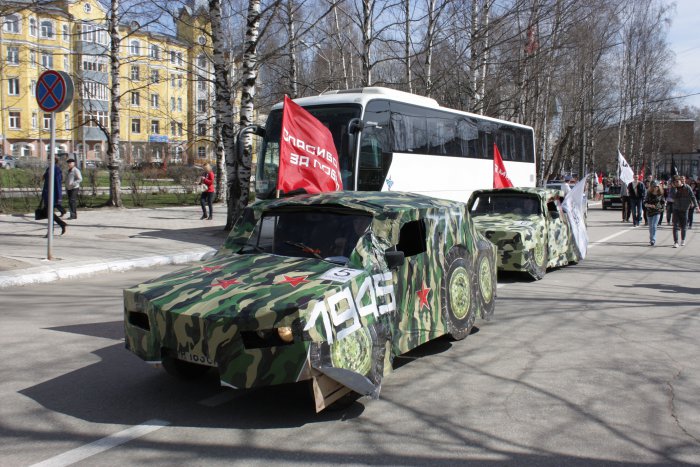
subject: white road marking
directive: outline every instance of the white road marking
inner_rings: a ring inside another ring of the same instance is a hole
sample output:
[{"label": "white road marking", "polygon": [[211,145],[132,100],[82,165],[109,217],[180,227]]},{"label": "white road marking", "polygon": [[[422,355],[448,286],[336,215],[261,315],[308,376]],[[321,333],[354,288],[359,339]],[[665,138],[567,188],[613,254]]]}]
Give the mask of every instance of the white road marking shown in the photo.
[{"label": "white road marking", "polygon": [[169,425],[168,421],[153,419],[101,439],[78,448],[69,451],[33,465],[32,467],[61,467],[68,466],[105,451],[146,435],[152,432]]},{"label": "white road marking", "polygon": [[216,407],[223,404],[235,399],[238,394],[236,390],[227,390],[208,398],[202,400],[197,403],[207,407]]},{"label": "white road marking", "polygon": [[626,229],[618,232],[588,245],[588,249],[592,248],[599,245],[603,244],[608,241],[614,238],[627,232],[629,232],[630,231]]}]

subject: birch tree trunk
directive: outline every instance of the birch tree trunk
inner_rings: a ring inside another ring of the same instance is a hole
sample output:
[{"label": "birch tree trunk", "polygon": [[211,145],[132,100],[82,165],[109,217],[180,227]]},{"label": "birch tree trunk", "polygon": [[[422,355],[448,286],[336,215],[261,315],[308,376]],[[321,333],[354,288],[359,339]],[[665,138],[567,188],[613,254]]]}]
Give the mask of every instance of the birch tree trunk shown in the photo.
[{"label": "birch tree trunk", "polygon": [[216,150],[216,201],[226,201],[227,197],[227,179],[226,166],[235,159],[235,139],[233,118],[234,114],[231,96],[231,89],[228,65],[224,52],[226,50],[224,32],[222,25],[221,6],[221,0],[209,0],[209,10],[212,35],[213,60],[215,80],[215,101],[214,105],[215,115],[215,133],[217,141]]},{"label": "birch tree trunk", "polygon": [[[118,162],[120,158],[120,101],[121,97],[120,90],[120,38],[118,29],[119,23],[119,12],[120,4],[119,0],[112,0],[110,7],[109,27],[110,41],[110,50],[109,54],[110,64],[111,86],[110,123],[107,153],[107,165],[109,173],[109,198],[107,202],[107,206],[123,207],[121,195],[121,183]],[[85,155],[88,152],[84,150]]]},{"label": "birch tree trunk", "polygon": [[407,85],[407,89],[409,93],[413,92],[412,82],[411,61],[411,52],[410,48],[411,40],[411,23],[410,4],[410,0],[403,0],[404,12],[404,50],[405,72],[405,77]]},{"label": "birch tree trunk", "polygon": [[[242,69],[241,107],[240,114],[240,128],[253,124],[255,89],[258,71],[258,55],[257,50],[259,39],[259,31],[261,12],[261,0],[249,0],[246,22],[246,29]],[[243,151],[237,155],[233,164],[227,164],[229,168],[229,198],[226,229],[230,230],[248,203],[250,192],[250,185],[252,154],[252,139],[251,135],[245,135],[242,141]]]},{"label": "birch tree trunk", "polygon": [[289,57],[289,72],[290,96],[293,100],[298,97],[298,80],[297,57],[297,40],[294,21],[294,6],[292,0],[287,0],[285,5],[287,14],[286,25],[288,37]]},{"label": "birch tree trunk", "polygon": [[373,19],[375,0],[362,0],[363,13],[362,24],[362,53],[361,57],[362,69],[362,86],[372,86],[372,76],[371,51],[373,27]]}]

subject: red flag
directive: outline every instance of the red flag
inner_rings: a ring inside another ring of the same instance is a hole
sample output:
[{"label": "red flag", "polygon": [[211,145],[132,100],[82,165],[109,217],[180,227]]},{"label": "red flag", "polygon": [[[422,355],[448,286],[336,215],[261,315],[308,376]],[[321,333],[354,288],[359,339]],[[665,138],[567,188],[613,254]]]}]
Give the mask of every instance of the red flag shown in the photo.
[{"label": "red flag", "polygon": [[280,163],[278,177],[277,189],[286,192],[303,189],[308,193],[314,193],[343,190],[340,174],[337,153],[330,131],[318,120],[300,106],[285,96],[284,101],[282,127],[280,138]]},{"label": "red flag", "polygon": [[645,172],[645,161],[644,161],[641,169],[639,174],[639,178],[642,182],[644,180]]},{"label": "red flag", "polygon": [[601,171],[598,176],[598,181],[597,179],[598,184],[602,184],[603,182],[603,172]]},{"label": "red flag", "polygon": [[496,144],[494,142],[494,169],[493,184],[493,188],[506,188],[513,187],[512,181],[508,178],[501,155]]}]

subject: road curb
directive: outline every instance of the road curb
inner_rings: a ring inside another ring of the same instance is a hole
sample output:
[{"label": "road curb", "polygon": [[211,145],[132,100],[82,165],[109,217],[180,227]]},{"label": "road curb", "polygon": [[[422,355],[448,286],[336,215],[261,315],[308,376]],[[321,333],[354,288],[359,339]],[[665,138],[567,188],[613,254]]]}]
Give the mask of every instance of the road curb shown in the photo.
[{"label": "road curb", "polygon": [[52,282],[57,280],[72,279],[110,272],[122,272],[132,269],[152,267],[171,264],[181,264],[208,259],[214,255],[217,250],[212,248],[207,248],[166,255],[157,255],[139,258],[127,259],[120,259],[109,261],[103,261],[87,264],[62,267],[44,266],[36,268],[36,271],[25,270],[20,274],[5,273],[0,275],[0,289],[19,286]]}]

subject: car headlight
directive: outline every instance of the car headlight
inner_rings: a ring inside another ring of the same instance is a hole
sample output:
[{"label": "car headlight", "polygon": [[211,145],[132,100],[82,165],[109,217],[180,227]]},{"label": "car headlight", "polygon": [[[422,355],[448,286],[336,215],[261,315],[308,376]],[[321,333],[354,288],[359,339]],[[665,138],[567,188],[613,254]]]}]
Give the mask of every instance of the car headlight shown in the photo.
[{"label": "car headlight", "polygon": [[278,327],[277,330],[278,335],[283,342],[288,343],[294,342],[293,341],[293,336],[291,327]]}]

